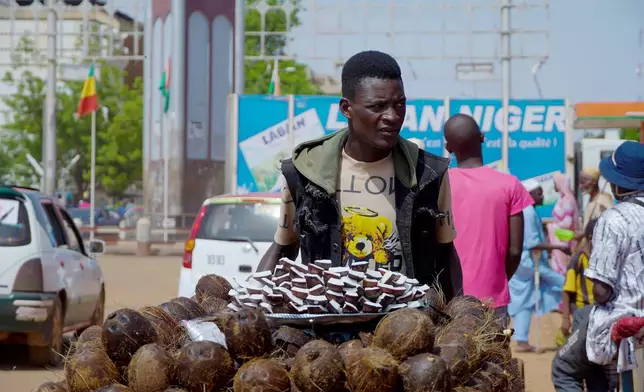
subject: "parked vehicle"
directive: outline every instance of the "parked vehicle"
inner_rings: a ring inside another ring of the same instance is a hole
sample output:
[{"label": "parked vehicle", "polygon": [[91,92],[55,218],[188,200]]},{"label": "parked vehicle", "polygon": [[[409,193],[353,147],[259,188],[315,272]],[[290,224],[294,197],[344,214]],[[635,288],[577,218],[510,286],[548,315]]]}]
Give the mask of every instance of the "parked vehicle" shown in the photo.
[{"label": "parked vehicle", "polygon": [[69,213],[57,199],[40,193],[36,190],[0,185],[0,277],[0,343],[27,344],[30,362],[35,365],[59,365],[62,360],[62,334],[73,331],[79,333],[89,326],[103,324],[105,293],[103,273],[93,256],[104,252],[105,242],[97,240],[84,244],[79,231]]},{"label": "parked vehicle", "polygon": [[[118,226],[121,218],[117,212],[107,209],[95,208],[95,226]],[[69,212],[73,219],[77,219],[81,222],[83,226],[90,226],[90,216],[91,208],[70,208]]]},{"label": "parked vehicle", "polygon": [[189,238],[186,242],[179,281],[179,295],[189,297],[194,295],[195,285],[201,277],[207,274],[217,274],[226,278],[230,281],[234,278],[240,281],[246,280],[256,269],[262,257],[272,243],[280,216],[280,195],[276,193],[253,193],[245,195],[224,195],[207,199],[203,204],[193,224]]}]

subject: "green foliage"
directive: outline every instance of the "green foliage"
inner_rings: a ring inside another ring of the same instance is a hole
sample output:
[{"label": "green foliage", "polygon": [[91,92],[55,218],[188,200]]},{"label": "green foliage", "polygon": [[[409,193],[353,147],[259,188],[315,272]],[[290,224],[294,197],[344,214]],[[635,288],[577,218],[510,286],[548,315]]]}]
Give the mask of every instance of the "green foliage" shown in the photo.
[{"label": "green foliage", "polygon": [[[276,5],[288,2],[294,5],[294,9],[288,17],[281,9],[268,9],[264,17],[264,26],[262,26],[262,17],[258,11],[249,7],[245,17],[245,29],[247,33],[245,43],[245,56],[259,56],[262,52],[266,55],[271,56],[284,55],[288,39],[285,34],[265,35],[262,40],[261,32],[285,33],[302,24],[298,16],[302,8],[302,0],[269,0],[268,5]],[[308,67],[293,60],[279,60],[281,94],[293,94],[316,95],[321,94],[320,88],[312,82],[309,72]],[[245,65],[245,94],[266,94],[271,81],[273,62],[246,60]],[[259,0],[246,0],[247,6],[255,4]]]},{"label": "green foliage", "polygon": [[623,139],[636,141],[640,141],[640,129],[636,128],[629,128],[627,129],[622,129],[622,133],[621,138]]},{"label": "green foliage", "polygon": [[[97,93],[101,109],[96,114],[97,144],[96,176],[98,187],[110,195],[121,195],[129,185],[142,178],[142,84],[140,79],[131,90],[124,82],[124,72],[120,67],[99,61],[96,65]],[[29,41],[24,38],[19,50],[13,59],[15,65],[12,71],[5,74],[3,80],[15,89],[16,93],[3,99],[12,115],[4,127],[2,143],[11,165],[12,176],[15,182],[27,185],[35,182],[33,170],[27,161],[26,154],[30,154],[38,161],[42,161],[43,108],[46,96],[46,82],[32,71],[33,65],[27,69],[26,65],[38,55]],[[56,124],[57,130],[57,158],[58,178],[74,156],[79,154],[81,158],[67,176],[67,184],[73,183],[78,199],[89,188],[91,153],[91,115],[79,118],[75,115],[81,95],[83,81],[59,80],[57,88]]]}]

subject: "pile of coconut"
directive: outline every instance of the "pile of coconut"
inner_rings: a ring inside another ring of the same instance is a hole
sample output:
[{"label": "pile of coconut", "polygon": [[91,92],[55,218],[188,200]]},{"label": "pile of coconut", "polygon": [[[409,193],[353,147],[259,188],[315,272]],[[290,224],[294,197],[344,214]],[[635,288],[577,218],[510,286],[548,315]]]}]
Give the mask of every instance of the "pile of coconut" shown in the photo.
[{"label": "pile of coconut", "polygon": [[233,278],[234,287],[229,293],[233,300],[228,306],[232,311],[238,311],[244,308],[259,308],[267,313],[306,314],[327,314],[385,313],[404,308],[420,308],[424,305],[421,300],[431,287],[419,284],[418,280],[409,278],[401,274],[384,269],[368,270],[369,261],[355,262],[349,267],[332,267],[332,260],[318,260],[305,265],[293,261],[287,258],[281,258],[274,271],[256,272],[248,282],[239,282]]},{"label": "pile of coconut", "polygon": [[[358,339],[337,345],[314,337],[308,331],[286,326],[273,326],[260,308],[229,309],[231,285],[223,278],[210,274],[199,280],[194,298],[179,297],[158,306],[149,306],[139,309],[121,309],[110,314],[103,324],[85,329],[71,347],[65,362],[64,380],[44,384],[38,388],[38,392],[273,392],[283,391],[318,392],[412,392],[440,392],[457,391],[516,392],[525,390],[521,372],[512,359],[507,334],[485,305],[473,297],[458,297],[446,304],[434,288],[427,291],[426,298],[435,308],[403,308],[385,315],[374,330],[361,332]],[[225,337],[224,345],[207,340],[192,341],[183,321],[195,319],[214,323]]]}]

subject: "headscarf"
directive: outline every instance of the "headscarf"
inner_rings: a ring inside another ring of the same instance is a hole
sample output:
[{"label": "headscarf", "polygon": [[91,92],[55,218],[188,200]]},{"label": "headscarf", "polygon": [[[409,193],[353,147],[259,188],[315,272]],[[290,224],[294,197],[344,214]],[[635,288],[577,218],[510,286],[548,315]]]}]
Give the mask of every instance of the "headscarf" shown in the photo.
[{"label": "headscarf", "polygon": [[570,177],[566,175],[562,174],[557,174],[554,179],[557,188],[559,193],[561,194],[562,198],[570,199],[576,202],[576,199],[573,190],[572,190]]},{"label": "headscarf", "polygon": [[590,167],[584,167],[582,171],[591,177],[594,182],[598,184],[601,175],[600,172],[598,168]]},{"label": "headscarf", "polygon": [[522,182],[522,184],[527,191],[530,192],[539,188],[541,185],[537,180],[533,179],[527,179]]}]

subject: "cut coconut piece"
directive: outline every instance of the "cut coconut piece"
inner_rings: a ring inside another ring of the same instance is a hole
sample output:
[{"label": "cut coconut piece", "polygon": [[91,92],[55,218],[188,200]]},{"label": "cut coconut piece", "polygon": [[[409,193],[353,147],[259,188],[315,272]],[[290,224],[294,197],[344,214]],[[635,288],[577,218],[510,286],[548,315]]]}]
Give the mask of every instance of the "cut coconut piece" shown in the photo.
[{"label": "cut coconut piece", "polygon": [[347,302],[343,305],[342,312],[345,313],[358,313],[359,310],[358,310],[357,306],[351,303]]},{"label": "cut coconut piece", "polygon": [[262,294],[252,294],[250,297],[250,302],[257,304],[261,303],[264,299],[264,295]]},{"label": "cut coconut piece", "polygon": [[398,296],[403,295],[405,290],[404,287],[397,287],[390,285],[381,283],[377,285],[381,290],[383,292],[389,294],[391,294],[397,297]]},{"label": "cut coconut piece", "polygon": [[380,304],[369,301],[365,301],[362,306],[363,308],[363,312],[368,313],[377,313],[381,312],[383,308]]},{"label": "cut coconut piece", "polygon": [[416,309],[421,308],[423,307],[423,303],[420,301],[412,301],[406,304],[408,308]]},{"label": "cut coconut piece", "polygon": [[263,287],[261,286],[248,286],[247,289],[249,295],[254,295],[261,294],[264,292],[262,291]]},{"label": "cut coconut piece", "polygon": [[410,302],[413,298],[414,294],[415,293],[411,291],[407,293],[400,296],[396,298],[396,303],[406,303]]},{"label": "cut coconut piece", "polygon": [[417,288],[425,293],[430,290],[430,287],[429,286],[425,284],[425,285],[420,286]]},{"label": "cut coconut piece", "polygon": [[347,289],[357,290],[361,285],[359,282],[346,276],[341,279],[344,285],[344,288]]},{"label": "cut coconut piece", "polygon": [[297,287],[294,287],[291,291],[294,296],[301,299],[306,299],[309,295],[309,291],[310,290]]},{"label": "cut coconut piece", "polygon": [[381,280],[380,278],[380,283],[383,284],[390,285],[394,275],[393,274],[391,271],[387,271],[387,272],[383,274]]},{"label": "cut coconut piece", "polygon": [[351,264],[350,269],[354,271],[361,272],[363,273],[366,272],[369,266],[369,262],[367,261],[362,261],[360,262],[355,262]]},{"label": "cut coconut piece", "polygon": [[237,304],[229,303],[227,306],[227,308],[235,312],[239,312],[241,309],[242,308],[236,305]]},{"label": "cut coconut piece", "polygon": [[402,309],[407,307],[407,304],[392,304],[385,308],[385,312],[391,312],[397,310]]},{"label": "cut coconut piece", "polygon": [[411,285],[417,286],[419,285],[419,281],[417,279],[411,278],[407,278],[406,281],[406,283],[413,284]]},{"label": "cut coconut piece", "polygon": [[342,312],[342,305],[340,305],[337,301],[333,300],[331,300],[328,305],[329,310],[334,313],[341,314]]},{"label": "cut coconut piece", "polygon": [[405,288],[405,292],[403,293],[407,293],[411,291],[414,291],[416,287],[408,283],[406,283],[401,286],[396,286],[399,287],[403,287]]},{"label": "cut coconut piece", "polygon": [[366,278],[366,277],[365,273],[358,271],[354,270],[350,270],[348,273],[348,277],[358,282],[360,282]]},{"label": "cut coconut piece", "polygon": [[323,274],[323,276],[325,284],[331,279],[341,279],[341,274],[339,273],[328,271],[324,271]]},{"label": "cut coconut piece", "polygon": [[366,288],[364,291],[364,295],[367,299],[372,300],[377,300],[380,295],[381,295],[381,291],[379,287],[372,287],[370,288]]},{"label": "cut coconut piece", "polygon": [[309,294],[318,296],[320,295],[324,295],[325,291],[325,289],[323,285],[319,284],[313,287],[314,288],[309,289]]},{"label": "cut coconut piece", "polygon": [[374,279],[367,278],[362,281],[362,285],[366,290],[366,288],[377,287],[379,282],[378,280]]},{"label": "cut coconut piece", "polygon": [[302,264],[300,263],[296,263],[298,264],[294,264],[292,268],[293,269],[297,270],[305,274],[306,272],[307,274],[308,270],[307,265]]},{"label": "cut coconut piece", "polygon": [[391,294],[386,293],[382,293],[378,298],[376,302],[386,308],[386,307],[390,305],[395,301],[395,297]]},{"label": "cut coconut piece", "polygon": [[274,293],[272,288],[268,286],[264,286],[262,289],[262,293],[264,296],[268,296]]},{"label": "cut coconut piece", "polygon": [[360,296],[359,300],[358,301],[358,308],[361,309],[363,305],[367,300],[364,296]]},{"label": "cut coconut piece", "polygon": [[345,293],[345,301],[354,305],[355,306],[357,306],[359,302],[360,296],[357,292],[358,291],[349,291]]},{"label": "cut coconut piece", "polygon": [[326,297],[331,301],[335,301],[339,304],[341,305],[344,303],[345,299],[344,293],[340,292],[336,292],[331,290],[327,290],[326,293]]},{"label": "cut coconut piece", "polygon": [[234,289],[230,289],[232,290],[229,290],[228,295],[230,297],[236,297],[240,295],[241,295],[241,293]]},{"label": "cut coconut piece", "polygon": [[273,278],[286,275],[287,273],[287,272],[283,264],[277,264],[273,273]]},{"label": "cut coconut piece", "polygon": [[239,302],[246,302],[250,301],[251,295],[247,294],[245,295],[240,295],[240,296],[236,298]]},{"label": "cut coconut piece", "polygon": [[294,302],[289,302],[288,305],[287,305],[290,310],[297,314],[302,314],[307,312],[308,308],[307,306],[302,304],[298,304]]},{"label": "cut coconut piece", "polygon": [[403,275],[399,274],[399,277],[392,283],[396,286],[401,286],[405,285],[406,281],[407,281],[407,277]]},{"label": "cut coconut piece", "polygon": [[380,272],[375,270],[369,270],[365,273],[367,277],[371,279],[375,279],[379,281],[382,277],[384,275]]},{"label": "cut coconut piece", "polygon": [[321,277],[324,271],[324,268],[312,263],[309,263],[307,267],[309,267],[307,269],[309,274],[313,274],[317,275]]},{"label": "cut coconut piece", "polygon": [[291,289],[293,286],[291,281],[287,281],[280,284],[279,287],[289,289]]},{"label": "cut coconut piece", "polygon": [[273,282],[277,285],[279,285],[285,282],[289,282],[290,280],[290,276],[287,274],[284,275],[273,277]]},{"label": "cut coconut piece", "polygon": [[238,278],[233,277],[232,280],[233,281],[232,286],[235,290],[240,291],[245,290],[246,286],[244,283],[240,283],[237,279]]},{"label": "cut coconut piece", "polygon": [[288,296],[290,293],[291,292],[289,288],[283,287],[279,286],[281,287],[277,287],[274,292],[277,293],[279,293],[285,296]]},{"label": "cut coconut piece", "polygon": [[306,274],[305,277],[308,289],[318,285],[324,285],[324,281],[322,277],[314,274]]},{"label": "cut coconut piece", "polygon": [[308,305],[307,308],[308,313],[311,314],[321,314],[328,313],[328,311],[326,307],[325,306],[317,305]]},{"label": "cut coconut piece", "polygon": [[331,267],[329,270],[329,271],[337,273],[341,275],[342,276],[347,276],[349,269],[348,267]]},{"label": "cut coconut piece", "polygon": [[313,295],[309,295],[306,299],[306,303],[310,304],[311,305],[325,305],[329,302],[325,295],[319,295],[317,296]]},{"label": "cut coconut piece", "polygon": [[425,295],[425,293],[421,290],[417,288],[414,288],[413,293],[414,293],[413,298],[413,300],[418,300],[424,297]]},{"label": "cut coconut piece", "polygon": [[304,289],[308,288],[307,285],[306,279],[302,278],[296,278],[292,280],[292,284],[294,288],[304,288]]},{"label": "cut coconut piece", "polygon": [[270,314],[274,313],[273,312],[273,309],[271,305],[270,304],[266,302],[262,302],[261,304],[260,302],[260,308],[266,312]]},{"label": "cut coconut piece", "polygon": [[267,296],[266,297],[267,301],[272,304],[274,305],[278,305],[282,303],[283,303],[283,299],[284,297],[282,293],[275,293]]},{"label": "cut coconut piece", "polygon": [[288,300],[293,303],[294,303],[298,306],[300,306],[304,305],[304,303],[303,299],[300,298],[295,295],[291,292],[289,291],[287,295]]},{"label": "cut coconut piece", "polygon": [[243,307],[250,308],[258,308],[259,305],[255,303],[251,302],[246,302],[242,303]]},{"label": "cut coconut piece", "polygon": [[315,264],[316,265],[324,269],[324,270],[328,270],[332,265],[332,261],[327,259],[322,259],[314,262]]},{"label": "cut coconut piece", "polygon": [[289,277],[290,275],[291,279],[304,278],[306,273],[295,268],[292,268],[289,272]]},{"label": "cut coconut piece", "polygon": [[270,270],[267,270],[263,271],[257,272],[252,275],[252,278],[258,281],[263,278],[270,278],[272,277],[272,273]]},{"label": "cut coconut piece", "polygon": [[327,282],[327,287],[333,291],[338,292],[342,292],[344,289],[344,282],[340,279],[332,278]]}]

